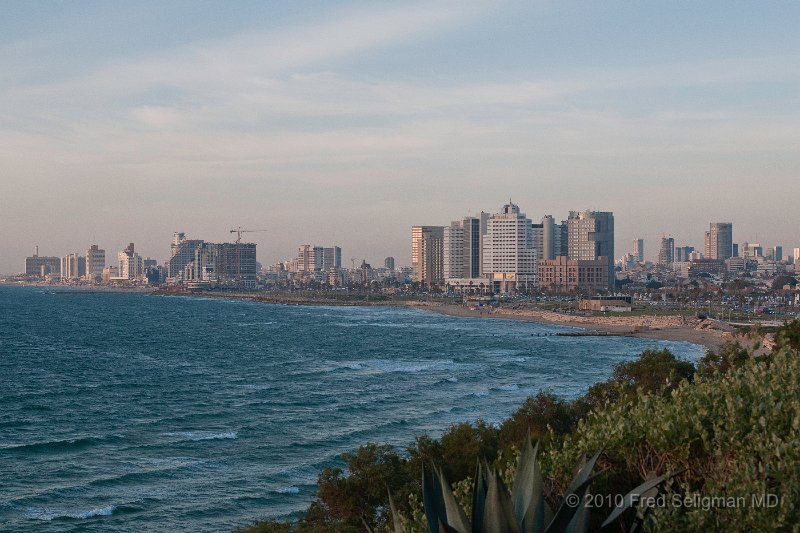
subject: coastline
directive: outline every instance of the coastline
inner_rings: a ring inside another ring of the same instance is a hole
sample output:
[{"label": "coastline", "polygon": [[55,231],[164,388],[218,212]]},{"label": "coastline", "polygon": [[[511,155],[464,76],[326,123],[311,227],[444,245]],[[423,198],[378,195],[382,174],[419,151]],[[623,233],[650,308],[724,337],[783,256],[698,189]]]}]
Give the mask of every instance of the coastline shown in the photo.
[{"label": "coastline", "polygon": [[697,319],[677,322],[679,317],[656,317],[662,319],[655,327],[646,327],[645,323],[652,322],[654,317],[591,317],[566,315],[533,309],[519,310],[504,308],[481,310],[455,305],[417,305],[413,307],[451,316],[482,318],[499,318],[574,327],[614,335],[673,341],[684,341],[702,346],[711,351],[717,350],[725,343],[734,340],[733,334],[715,329],[701,327],[703,322]]},{"label": "coastline", "polygon": [[732,332],[719,330],[698,319],[686,319],[678,315],[657,317],[647,316],[628,316],[608,317],[568,315],[535,309],[515,309],[504,307],[478,309],[460,305],[416,300],[374,299],[366,298],[362,300],[321,298],[317,297],[238,293],[189,293],[156,291],[160,295],[237,299],[279,305],[360,306],[387,306],[412,308],[452,316],[471,318],[498,318],[575,327],[590,331],[612,335],[672,341],[683,341],[702,346],[707,350],[714,351],[726,343],[737,339]]}]

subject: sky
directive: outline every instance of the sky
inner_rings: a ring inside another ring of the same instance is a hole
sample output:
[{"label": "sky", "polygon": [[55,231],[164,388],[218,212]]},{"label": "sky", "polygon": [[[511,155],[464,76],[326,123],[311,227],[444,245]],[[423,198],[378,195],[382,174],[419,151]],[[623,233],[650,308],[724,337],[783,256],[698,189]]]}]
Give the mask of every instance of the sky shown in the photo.
[{"label": "sky", "polygon": [[570,210],[594,209],[615,212],[617,256],[630,250],[633,238],[644,237],[647,258],[655,258],[661,235],[673,235],[677,245],[701,246],[710,221],[733,221],[735,241],[799,247],[800,235],[800,2],[727,1],[617,2],[526,1],[380,2],[0,1],[0,273],[18,273],[37,244],[41,255],[65,255],[96,243],[113,255],[131,241],[142,255],[166,260],[173,231],[214,242],[228,241],[233,227],[267,230],[249,235],[264,265],[295,256],[298,244],[341,245],[345,263],[353,258],[381,265],[387,255],[409,265],[411,225],[440,225],[480,211],[495,212],[510,198],[535,222],[547,213],[564,220]]}]

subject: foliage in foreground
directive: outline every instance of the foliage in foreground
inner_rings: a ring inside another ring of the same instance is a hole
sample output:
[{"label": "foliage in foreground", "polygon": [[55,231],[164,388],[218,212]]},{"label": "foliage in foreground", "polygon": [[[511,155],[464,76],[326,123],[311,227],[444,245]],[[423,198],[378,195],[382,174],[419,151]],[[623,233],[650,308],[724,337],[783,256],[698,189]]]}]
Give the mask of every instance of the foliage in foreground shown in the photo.
[{"label": "foliage in foreground", "polygon": [[[560,506],[559,494],[567,495],[575,461],[591,450],[603,450],[596,463],[605,471],[593,481],[593,492],[612,496],[604,507],[592,508],[589,518],[592,529],[599,526],[628,488],[667,473],[677,472],[656,501],[645,525],[650,531],[729,530],[733,531],[800,530],[800,390],[798,360],[800,321],[781,327],[773,354],[757,358],[734,343],[704,357],[695,369],[664,351],[645,351],[637,361],[619,364],[610,380],[595,386],[583,397],[569,402],[544,392],[528,399],[518,411],[498,428],[484,423],[454,425],[438,440],[423,435],[402,454],[389,446],[367,445],[346,457],[347,469],[328,468],[320,475],[318,496],[298,523],[261,522],[247,532],[358,532],[370,527],[383,532],[395,527],[388,495],[390,491],[406,532],[428,531],[422,500],[420,473],[424,465],[438,464],[441,477],[453,482],[453,495],[463,508],[469,508],[474,492],[471,479],[476,462],[485,458],[485,471],[494,470],[513,491],[517,447],[528,431],[539,442],[545,501],[553,508]],[[630,511],[622,516],[622,527],[631,525]]]},{"label": "foliage in foreground", "polygon": [[[459,503],[442,472],[435,467],[423,473],[423,499],[426,519],[430,533],[483,533],[498,532],[521,533],[586,533],[590,524],[590,513],[594,499],[589,489],[595,478],[592,474],[600,452],[588,460],[584,455],[576,467],[576,472],[557,510],[553,512],[546,500],[541,465],[537,457],[538,449],[527,438],[515,469],[512,488],[508,489],[499,472],[484,463],[478,465],[471,489],[471,504],[466,508]],[[612,512],[599,527],[599,531],[608,531],[616,525],[616,521],[627,509],[637,505],[640,497],[647,495],[651,497],[658,493],[658,487],[667,477],[663,476],[645,482],[622,497]],[[390,498],[393,520],[393,533],[407,533],[402,519]],[[632,531],[641,526],[644,516],[644,512],[636,517]]]}]

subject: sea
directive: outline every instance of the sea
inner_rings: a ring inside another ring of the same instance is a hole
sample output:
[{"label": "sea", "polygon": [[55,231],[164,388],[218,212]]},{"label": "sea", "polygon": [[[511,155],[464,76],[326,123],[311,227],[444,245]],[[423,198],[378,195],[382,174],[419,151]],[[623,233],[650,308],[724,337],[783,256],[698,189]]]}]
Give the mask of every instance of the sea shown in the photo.
[{"label": "sea", "polygon": [[561,337],[553,335],[573,328],[501,319],[454,317],[403,307],[294,306],[215,298],[162,296],[138,293],[102,293],[35,287],[0,286],[0,531],[59,532],[226,532],[264,518],[292,519],[314,499],[316,477],[324,466],[343,466],[341,455],[369,442],[388,443],[403,449],[421,434],[440,435],[450,424],[481,419],[497,424],[514,412],[527,397],[545,389],[571,399],[610,376],[615,364],[634,359],[643,349],[667,347],[683,359],[696,360],[704,350],[694,344],[624,337]]}]

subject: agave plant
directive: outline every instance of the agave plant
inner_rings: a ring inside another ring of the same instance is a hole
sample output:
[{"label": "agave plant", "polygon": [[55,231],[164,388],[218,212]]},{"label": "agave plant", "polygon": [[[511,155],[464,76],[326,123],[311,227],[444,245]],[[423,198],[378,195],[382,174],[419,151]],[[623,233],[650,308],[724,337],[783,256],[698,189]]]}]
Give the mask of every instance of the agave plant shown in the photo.
[{"label": "agave plant", "polygon": [[[600,453],[587,460],[584,455],[576,469],[576,473],[566,492],[559,508],[554,512],[545,500],[543,475],[537,458],[538,448],[528,438],[519,459],[514,478],[513,489],[509,492],[498,471],[489,467],[487,463],[478,464],[473,482],[471,520],[457,501],[442,471],[434,466],[429,470],[422,470],[423,502],[430,533],[579,533],[588,531],[590,509],[586,502],[590,484],[600,473],[591,475]],[[624,511],[634,506],[643,495],[650,496],[667,477],[663,476],[642,483],[626,495],[601,525],[600,531],[608,531]],[[390,497],[394,533],[405,533],[402,522]],[[640,514],[631,531],[638,529],[644,516]]]}]

